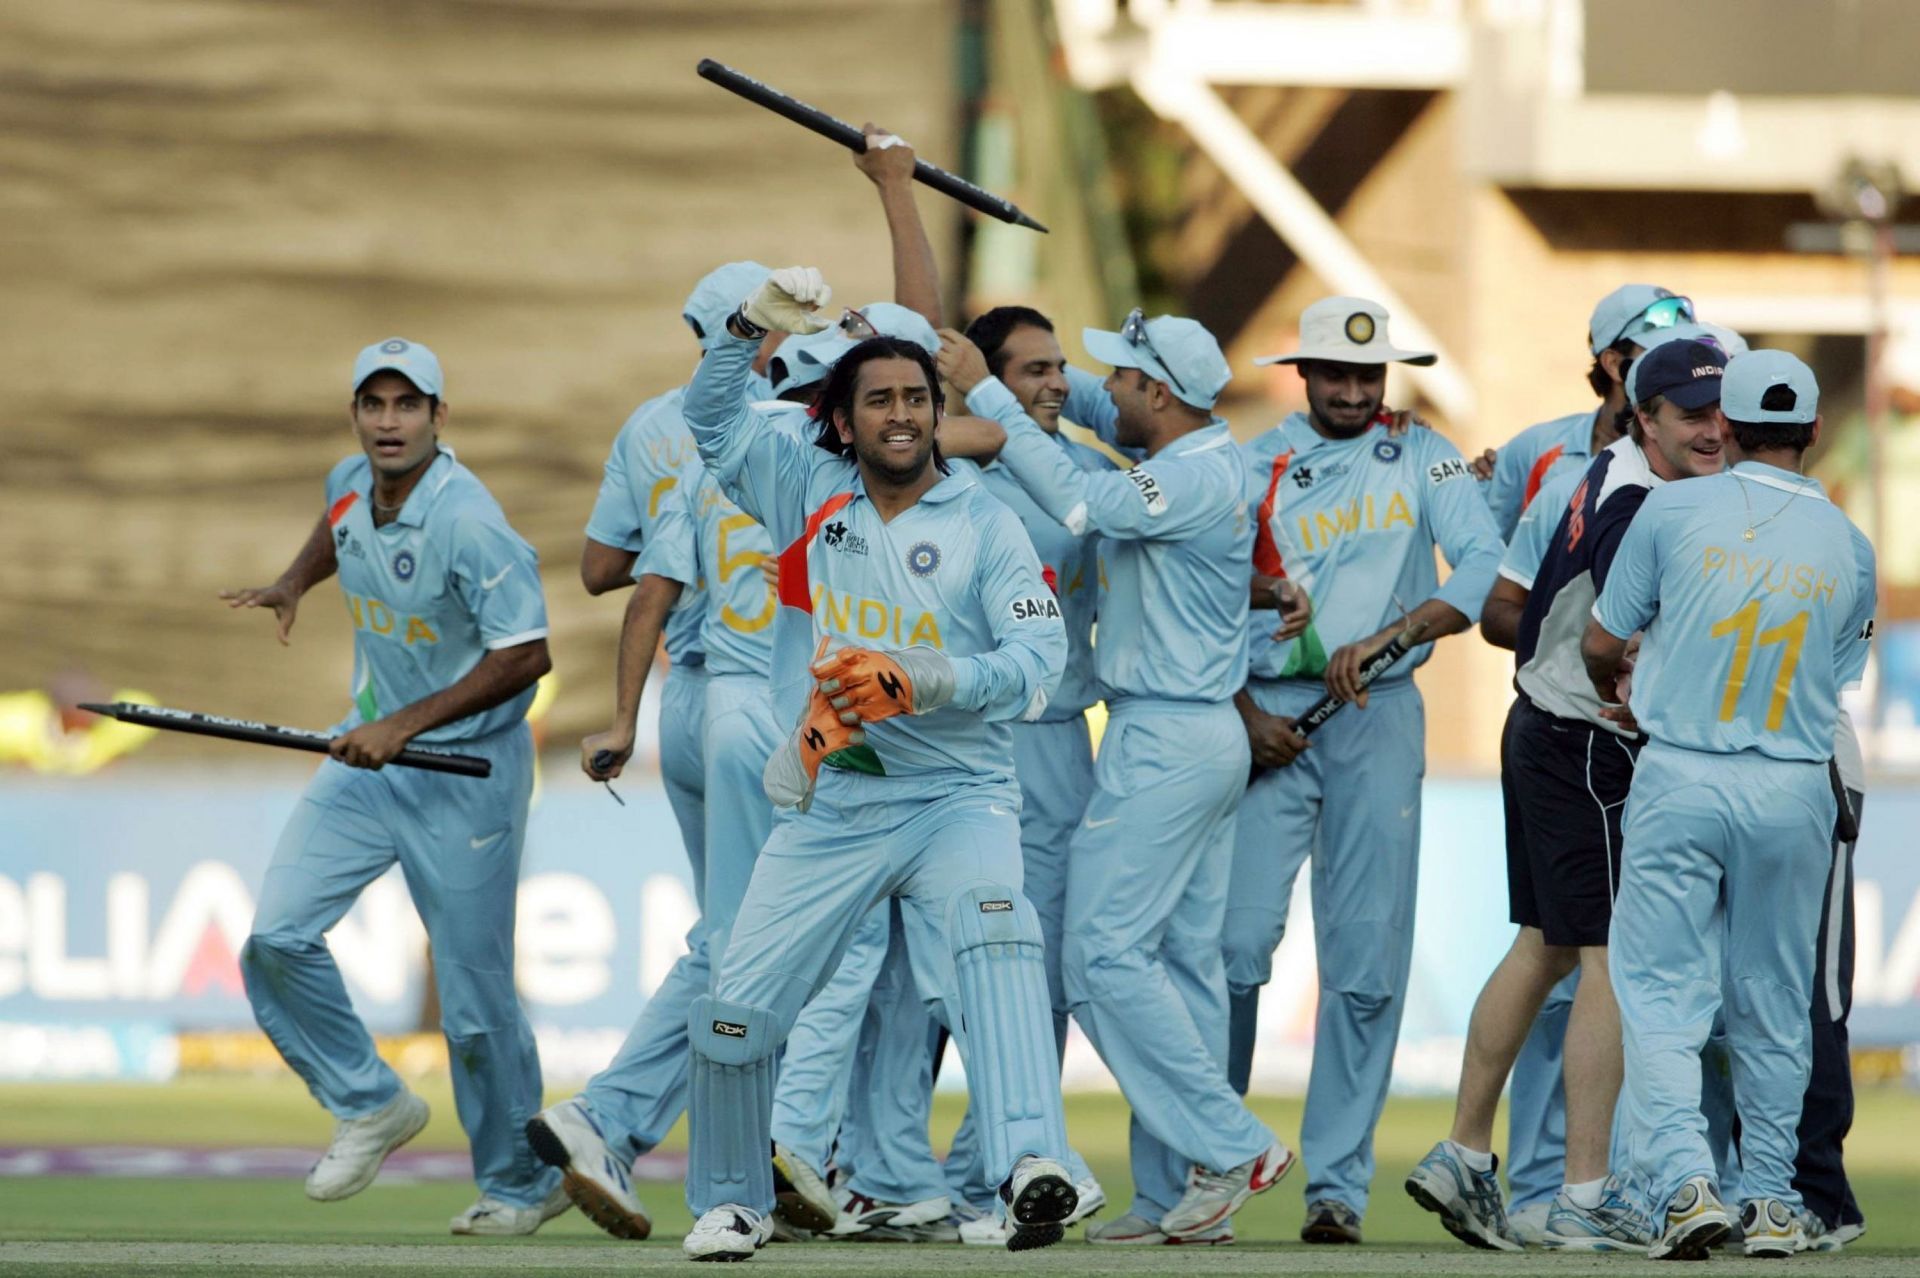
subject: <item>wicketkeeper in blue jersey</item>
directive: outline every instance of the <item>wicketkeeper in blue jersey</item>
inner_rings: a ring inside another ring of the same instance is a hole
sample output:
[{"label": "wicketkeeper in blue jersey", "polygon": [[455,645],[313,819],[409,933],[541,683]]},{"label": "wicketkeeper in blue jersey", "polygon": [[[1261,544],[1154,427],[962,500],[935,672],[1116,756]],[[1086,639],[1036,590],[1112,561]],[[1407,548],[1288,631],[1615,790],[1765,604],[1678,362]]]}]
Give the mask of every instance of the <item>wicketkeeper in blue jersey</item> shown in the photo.
[{"label": "wicketkeeper in blue jersey", "polygon": [[[337,1121],[333,1142],[305,1181],[309,1197],[333,1202],[370,1185],[386,1156],[424,1128],[429,1109],[383,1061],[354,1009],[324,938],[369,883],[399,863],[430,940],[458,1113],[470,1139],[480,1199],[450,1223],[455,1234],[529,1234],[569,1205],[554,1173],[539,1164],[518,1134],[541,1100],[536,1044],[514,990],[514,920],[520,861],[532,784],[533,748],[525,717],[537,680],[551,668],[537,558],[478,479],[439,440],[449,415],[439,361],[427,347],[395,337],[363,349],[353,367],[350,419],[361,453],[341,461],[327,476],[324,513],[290,568],[271,586],[225,593],[232,607],[273,607],[284,644],[306,591],[337,572],[355,631],[354,705],[280,838],[268,869],[240,966],[256,1018],[282,1055]],[[490,760],[491,776],[481,779],[386,766],[410,741],[449,747]]]},{"label": "wicketkeeper in blue jersey", "polygon": [[[1425,732],[1423,703],[1410,675],[1431,651],[1431,640],[1471,628],[1497,569],[1502,543],[1468,463],[1447,439],[1427,429],[1394,436],[1382,408],[1389,362],[1431,364],[1435,356],[1393,346],[1382,307],[1365,299],[1337,297],[1315,302],[1302,313],[1300,350],[1271,360],[1300,366],[1310,407],[1244,446],[1261,543],[1255,554],[1310,582],[1315,621],[1300,638],[1275,641],[1272,613],[1253,617],[1249,681],[1236,698],[1258,771],[1242,803],[1224,939],[1234,1021],[1230,1077],[1244,1091],[1251,1073],[1259,996],[1285,928],[1295,876],[1309,855],[1320,995],[1301,1147],[1308,1168],[1306,1242],[1358,1243],[1373,1169],[1372,1133],[1386,1095],[1411,961]],[[1359,667],[1410,624],[1424,624],[1428,640],[1364,690],[1355,684]],[[1353,704],[1307,741],[1295,729],[1295,719],[1326,692]],[[1454,570],[1442,585],[1434,565],[1437,546]]]},{"label": "wicketkeeper in blue jersey", "polygon": [[749,362],[766,331],[818,332],[829,293],[816,270],[780,270],[744,301],[691,383],[685,414],[703,459],[731,498],[782,546],[775,638],[775,708],[796,728],[767,766],[767,794],[795,812],[777,824],[757,863],[710,996],[693,1003],[688,1200],[698,1219],[682,1246],[693,1259],[747,1259],[767,1239],[775,1185],[768,1155],[775,1055],[806,998],[824,985],[870,905],[898,897],[917,982],[955,1034],[967,1065],[991,1167],[1015,1230],[1010,1249],[1049,1245],[1073,1209],[1039,927],[1020,889],[1021,864],[1009,721],[1041,715],[1067,654],[1059,610],[1017,518],[968,477],[945,474],[935,453],[938,377],[924,349],[893,338],[872,338],[839,357],[816,405],[819,434],[812,443],[776,429],[742,399]]},{"label": "wicketkeeper in blue jersey", "polygon": [[[1585,635],[1583,652],[1594,687],[1614,717],[1647,733],[1626,809],[1622,874],[1613,916],[1611,973],[1624,1031],[1626,1063],[1621,1122],[1629,1159],[1657,1214],[1653,1258],[1702,1259],[1734,1226],[1721,1200],[1701,1107],[1699,1054],[1717,1014],[1724,1011],[1742,1139],[1740,1234],[1747,1255],[1785,1256],[1805,1247],[1793,1182],[1797,1126],[1810,1068],[1808,1008],[1839,781],[1831,774],[1840,689],[1858,680],[1866,663],[1875,599],[1873,549],[1801,467],[1819,432],[1818,389],[1810,369],[1789,354],[1761,350],[1737,357],[1726,366],[1720,402],[1736,462],[1728,473],[1659,489],[1648,497],[1621,544]],[[1644,632],[1624,706],[1619,704],[1629,638]]]}]

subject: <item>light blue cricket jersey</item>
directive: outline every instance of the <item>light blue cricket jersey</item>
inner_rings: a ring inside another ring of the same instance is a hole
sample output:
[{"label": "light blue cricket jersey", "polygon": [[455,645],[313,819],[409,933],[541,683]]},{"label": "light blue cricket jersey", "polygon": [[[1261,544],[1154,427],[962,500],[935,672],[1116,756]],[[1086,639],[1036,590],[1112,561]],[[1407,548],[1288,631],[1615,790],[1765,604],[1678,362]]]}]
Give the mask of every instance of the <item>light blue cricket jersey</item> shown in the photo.
[{"label": "light blue cricket jersey", "polygon": [[[650,543],[635,566],[635,577],[650,573],[691,586],[704,585],[692,598],[702,614],[702,638],[708,672],[717,675],[740,674],[768,678],[771,672],[774,622],[778,604],[774,587],[759,567],[773,552],[766,530],[737,508],[696,455],[681,470],[678,483],[666,493]],[[688,594],[684,592],[677,608],[687,607]]]},{"label": "light blue cricket jersey", "polygon": [[[1038,506],[1007,467],[996,461],[980,470],[983,485],[1018,516],[1054,588],[1063,614],[1068,642],[1067,663],[1059,687],[1040,718],[1046,722],[1075,719],[1104,696],[1095,671],[1092,631],[1099,611],[1102,572],[1098,536],[1090,531],[1072,532]],[[1056,434],[1051,437],[1063,453],[1086,472],[1112,471],[1112,463],[1098,451]]]},{"label": "light blue cricket jersey", "polygon": [[688,390],[684,414],[708,470],[742,511],[763,523],[780,555],[780,607],[774,627],[775,708],[786,722],[799,721],[813,680],[808,670],[818,643],[883,650],[922,645],[943,651],[954,665],[955,697],[950,705],[925,715],[896,717],[865,729],[871,752],[885,775],[986,777],[1012,783],[1011,719],[1035,720],[1043,713],[1065,666],[1067,643],[1060,609],[1017,516],[985,490],[975,469],[958,463],[913,506],[886,523],[866,497],[856,462],[821,450],[793,426],[797,407],[746,403],[742,390],[756,343],[727,336],[709,350]]},{"label": "light blue cricket jersey", "polygon": [[[1281,643],[1270,638],[1278,620],[1273,612],[1260,613],[1251,630],[1251,672],[1258,679],[1318,675],[1337,648],[1374,635],[1429,598],[1438,598],[1477,622],[1504,548],[1479,486],[1456,446],[1435,431],[1418,427],[1395,439],[1384,425],[1374,425],[1350,440],[1321,437],[1302,412],[1244,445],[1250,481],[1244,501],[1256,511],[1270,510],[1263,524],[1291,576],[1304,582],[1312,597],[1314,620],[1307,634]],[[1405,680],[1432,653],[1430,643],[1419,646],[1380,677],[1383,681]],[[1433,551],[1437,544],[1453,571],[1440,584]]]},{"label": "light blue cricket jersey", "polygon": [[1550,480],[1567,473],[1581,473],[1592,460],[1591,443],[1598,408],[1531,425],[1497,451],[1494,476],[1486,487],[1485,494],[1502,540],[1510,540],[1521,517]]},{"label": "light blue cricket jersey", "polygon": [[1863,534],[1827,499],[1818,481],[1760,463],[1740,462],[1729,473],[1662,486],[1648,496],[1622,541],[1593,615],[1608,632],[1622,639],[1644,629],[1629,704],[1642,729],[1655,741],[1695,750],[1730,754],[1750,750],[1777,759],[1823,761],[1834,755],[1839,690],[1858,681],[1866,663],[1875,604],[1874,550]]},{"label": "light blue cricket jersey", "polygon": [[[685,387],[677,387],[638,406],[621,427],[604,465],[601,483],[585,534],[601,544],[638,553],[644,550],[659,518],[663,499],[678,481],[679,470],[696,454],[682,414]],[[702,644],[703,608],[687,595],[699,593],[699,582],[688,583],[681,603],[669,617],[663,633],[669,659],[675,665],[698,666],[705,660]]]},{"label": "light blue cricket jersey", "polygon": [[1551,481],[1541,487],[1533,501],[1529,503],[1510,535],[1506,551],[1499,568],[1499,575],[1530,591],[1556,530],[1585,475],[1585,469],[1568,469],[1555,475]]},{"label": "light blue cricket jersey", "polygon": [[[1224,421],[1217,418],[1125,471],[1084,469],[1033,422],[1003,383],[991,376],[976,386],[967,401],[970,411],[999,421],[1009,434],[999,459],[1045,512],[1073,533],[1098,533],[1104,577],[1094,669],[1111,696],[1215,703],[1230,699],[1244,683],[1252,532],[1244,504],[1246,472]],[[1111,441],[1118,413],[1110,397],[1092,376],[1071,369],[1064,415]]]},{"label": "light blue cricket jersey", "polygon": [[[355,658],[352,689],[356,710],[338,728],[342,731],[383,717],[452,686],[472,670],[488,650],[517,646],[547,636],[548,626],[534,549],[509,526],[502,509],[478,479],[443,445],[393,521],[379,528],[373,527],[371,464],[363,453],[341,460],[326,478],[326,500],[340,584],[354,628]],[[418,735],[421,744],[463,741],[490,735],[521,722],[536,693],[532,686],[500,705]]]}]

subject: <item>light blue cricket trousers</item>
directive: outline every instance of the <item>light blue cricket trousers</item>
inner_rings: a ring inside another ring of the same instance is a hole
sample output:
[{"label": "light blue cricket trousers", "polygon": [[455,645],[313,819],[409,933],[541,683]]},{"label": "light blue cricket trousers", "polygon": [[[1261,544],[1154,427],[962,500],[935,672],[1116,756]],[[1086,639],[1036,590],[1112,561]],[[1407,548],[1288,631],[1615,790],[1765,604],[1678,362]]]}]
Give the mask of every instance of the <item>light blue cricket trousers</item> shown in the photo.
[{"label": "light blue cricket trousers", "polygon": [[476,1182],[483,1193],[519,1206],[540,1202],[556,1183],[557,1173],[539,1164],[521,1133],[541,1104],[541,1077],[535,1042],[514,987],[514,924],[519,871],[531,791],[533,754],[530,731],[524,723],[490,736],[448,747],[492,761],[492,776],[479,779],[390,766],[375,772],[327,760],[315,774],[282,832],[262,887],[252,932],[241,952],[242,975],[257,1021],[318,1101],[338,1119],[360,1118],[388,1104],[402,1088],[354,1010],[325,938],[366,886],[398,862],[429,937],[458,1115],[470,1141]]},{"label": "light blue cricket trousers", "polygon": [[965,778],[878,777],[825,769],[808,812],[778,823],[756,866],[719,971],[713,998],[696,1001],[689,1023],[695,1055],[688,1202],[695,1216],[728,1202],[767,1212],[773,1205],[768,1153],[773,1102],[772,1057],[810,997],[825,986],[874,905],[896,896],[916,986],[953,1029],[981,1104],[991,1174],[1003,1179],[1022,1154],[1064,1157],[1065,1138],[1052,1046],[1038,924],[1021,891],[1017,796],[1011,785]]},{"label": "light blue cricket trousers", "polygon": [[[688,936],[688,953],[679,958],[646,1004],[612,1062],[590,1080],[581,1097],[610,1148],[627,1163],[660,1143],[687,1106],[687,1014],[693,1000],[710,992],[712,954],[722,946],[751,873],[752,864],[772,825],[772,811],[762,789],[762,770],[779,740],[767,679],[746,675],[708,675],[698,667],[671,676],[663,695],[661,722],[663,777],[669,752],[683,760],[690,731],[703,732],[702,745],[692,753],[706,773],[697,791],[685,785],[684,767],[674,766],[681,779],[666,786],[685,838],[705,837],[705,847],[689,855],[703,912]],[[709,811],[702,813],[706,795],[717,796]],[[697,710],[687,699],[696,692],[702,700]],[[691,804],[691,825],[682,804]]]},{"label": "light blue cricket trousers", "polygon": [[[1258,991],[1271,977],[1273,954],[1283,936],[1295,877],[1309,856],[1319,995],[1313,1058],[1301,1135],[1308,1202],[1336,1199],[1364,1216],[1374,1167],[1373,1135],[1386,1095],[1403,1012],[1412,951],[1424,759],[1424,707],[1411,680],[1397,679],[1373,685],[1367,708],[1345,707],[1312,736],[1310,748],[1288,767],[1267,771],[1252,782],[1241,807],[1224,940],[1234,1016],[1232,1077],[1244,1089],[1251,1069]],[[1280,681],[1249,684],[1254,701],[1268,713],[1298,717],[1325,692],[1317,681]]]},{"label": "light blue cricket trousers", "polygon": [[[1061,965],[1068,857],[1071,840],[1085,813],[1095,785],[1090,732],[1084,713],[1067,719],[1013,725],[1015,768],[1022,795],[1021,838],[1026,894],[1037,912],[1046,948],[1045,958],[1056,1044],[1063,1053],[1069,1022]],[[988,1183],[979,1155],[979,1142],[969,1110],[954,1138],[944,1171],[951,1194],[984,1211],[993,1208],[998,1185]],[[1076,1181],[1091,1176],[1077,1150],[1068,1165]]]},{"label": "light blue cricket trousers", "polygon": [[1063,985],[1071,1010],[1117,1080],[1133,1111],[1132,1148],[1137,1210],[1152,1220],[1174,1204],[1145,1198],[1166,1192],[1169,1179],[1184,1186],[1186,1168],[1198,1164],[1220,1172],[1260,1156],[1275,1139],[1228,1084],[1225,1070],[1228,1027],[1226,978],[1220,944],[1238,808],[1250,759],[1244,731],[1232,704],[1126,699],[1110,703],[1111,714],[1095,768],[1095,789],[1070,842],[1064,912]]},{"label": "light blue cricket trousers", "polygon": [[1619,1124],[1632,1172],[1657,1218],[1674,1192],[1691,1176],[1716,1174],[1701,1105],[1701,1053],[1723,1004],[1735,1102],[1742,1129],[1741,1194],[1777,1198],[1796,1210],[1802,1201],[1792,1187],[1800,1113],[1811,1066],[1809,1017],[1821,906],[1836,811],[1825,764],[1686,750],[1654,742],[1643,750],[1625,811],[1623,863],[1610,937],[1611,976],[1623,1024],[1626,1075]]}]

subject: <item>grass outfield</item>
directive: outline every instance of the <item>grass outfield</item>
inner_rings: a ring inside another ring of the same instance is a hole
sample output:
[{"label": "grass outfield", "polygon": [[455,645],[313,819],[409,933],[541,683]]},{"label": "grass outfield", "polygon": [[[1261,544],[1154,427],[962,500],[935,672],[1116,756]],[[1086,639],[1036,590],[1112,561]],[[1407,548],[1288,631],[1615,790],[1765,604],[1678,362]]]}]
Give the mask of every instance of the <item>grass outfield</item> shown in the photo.
[{"label": "grass outfield", "polygon": [[[678,1184],[642,1184],[640,1193],[659,1225],[654,1242],[617,1244],[570,1212],[531,1240],[451,1239],[445,1220],[472,1201],[472,1188],[453,1184],[377,1185],[349,1202],[309,1204],[294,1180],[81,1179],[0,1179],[0,1274],[65,1275],[153,1272],[262,1275],[389,1273],[418,1278],[528,1270],[606,1271],[683,1264],[675,1240],[688,1222]],[[1057,1272],[1079,1274],[1191,1271],[1213,1274],[1289,1271],[1353,1274],[1535,1274],[1657,1271],[1634,1259],[1487,1255],[1459,1247],[1403,1194],[1398,1181],[1444,1129],[1451,1103],[1427,1098],[1390,1101],[1377,1141],[1381,1172],[1366,1225],[1369,1246],[1356,1250],[1309,1249],[1294,1241],[1301,1213],[1299,1172],[1238,1215],[1240,1245],[1230,1249],[1115,1251],[1087,1248],[1074,1232],[1062,1246],[1022,1257],[955,1247],[857,1245],[778,1247],[755,1259],[753,1272]],[[161,1087],[26,1085],[0,1087],[0,1144],[233,1145],[323,1145],[330,1125],[292,1078],[191,1080]],[[1797,1257],[1793,1266],[1864,1275],[1920,1272],[1920,1104],[1904,1092],[1882,1089],[1863,1094],[1848,1157],[1872,1232],[1841,1257]],[[1105,1184],[1116,1213],[1126,1203],[1126,1107],[1114,1096],[1072,1096],[1068,1112],[1072,1135]],[[464,1148],[444,1082],[420,1088],[434,1106],[434,1119],[416,1143],[424,1149]],[[1285,1140],[1298,1134],[1299,1102],[1265,1099],[1257,1107]],[[942,1142],[958,1120],[956,1099],[942,1096],[934,1120]]]}]

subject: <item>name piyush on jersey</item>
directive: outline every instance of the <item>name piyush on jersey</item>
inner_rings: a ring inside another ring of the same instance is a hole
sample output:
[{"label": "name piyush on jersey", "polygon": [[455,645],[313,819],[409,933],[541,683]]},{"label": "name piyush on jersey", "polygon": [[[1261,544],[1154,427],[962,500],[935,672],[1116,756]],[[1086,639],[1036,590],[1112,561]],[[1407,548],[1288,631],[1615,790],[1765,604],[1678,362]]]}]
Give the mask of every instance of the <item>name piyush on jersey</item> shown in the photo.
[{"label": "name piyush on jersey", "polygon": [[1790,563],[1770,556],[1762,557],[1750,556],[1738,550],[1717,546],[1708,546],[1703,549],[1701,570],[1703,578],[1710,579],[1723,574],[1729,582],[1750,589],[1763,589],[1772,594],[1786,593],[1797,599],[1816,599],[1831,607],[1839,579],[1816,565]]}]

